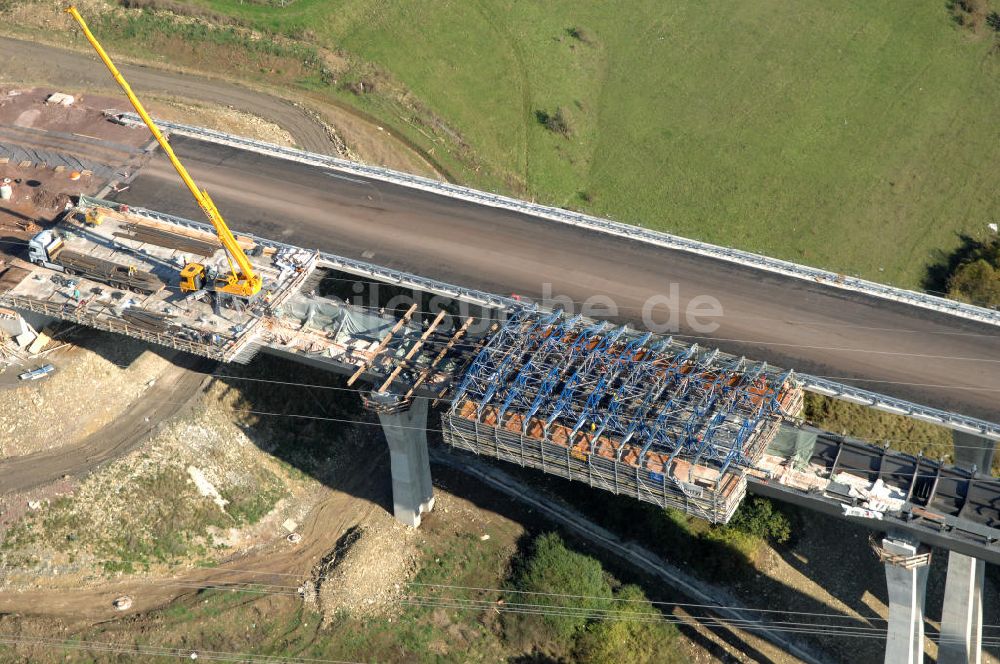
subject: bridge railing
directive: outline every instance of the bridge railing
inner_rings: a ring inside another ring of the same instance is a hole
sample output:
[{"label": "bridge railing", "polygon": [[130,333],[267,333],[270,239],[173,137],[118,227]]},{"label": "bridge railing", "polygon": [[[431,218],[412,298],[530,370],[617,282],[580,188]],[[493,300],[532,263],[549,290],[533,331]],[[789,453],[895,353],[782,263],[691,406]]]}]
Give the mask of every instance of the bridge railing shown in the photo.
[{"label": "bridge railing", "polygon": [[888,413],[912,417],[927,422],[973,434],[995,441],[1000,441],[1000,425],[987,421],[917,404],[882,394],[805,374],[796,374],[803,388],[808,391],[874,408]]},{"label": "bridge railing", "polygon": [[[161,127],[174,133],[276,157],[340,171],[492,207],[500,208],[667,248],[705,256],[814,283],[860,293],[876,298],[898,302],[989,324],[1000,326],[1000,311],[964,303],[929,294],[891,286],[745,251],[724,247],[568,210],[534,203],[389,169],[361,164],[342,159],[232,135],[214,130],[176,123],[158,121]],[[138,124],[142,121],[133,113],[124,113],[119,116],[126,124]]]},{"label": "bridge railing", "polygon": [[0,294],[0,304],[45,315],[50,317],[74,322],[88,327],[125,335],[197,355],[221,361],[231,361],[232,343],[218,346],[198,342],[171,334],[154,332],[129,324],[121,319],[99,315],[92,312],[85,306],[73,306],[55,303],[9,293]]},{"label": "bridge railing", "polygon": [[[1000,440],[1000,425],[991,422],[961,414],[928,407],[874,392],[804,374],[796,374],[806,390],[868,406],[890,413],[906,415],[932,423],[982,436],[995,441]],[[522,308],[523,304],[512,299],[473,289],[469,289],[362,261],[350,259],[321,251],[320,258],[326,264],[353,274],[364,275],[372,279],[438,294],[496,309],[511,310]],[[131,207],[133,213],[204,231],[213,231],[208,224],[138,207]],[[118,208],[121,203],[80,195],[80,204]],[[301,249],[284,243],[243,233],[258,243],[275,247]]]}]

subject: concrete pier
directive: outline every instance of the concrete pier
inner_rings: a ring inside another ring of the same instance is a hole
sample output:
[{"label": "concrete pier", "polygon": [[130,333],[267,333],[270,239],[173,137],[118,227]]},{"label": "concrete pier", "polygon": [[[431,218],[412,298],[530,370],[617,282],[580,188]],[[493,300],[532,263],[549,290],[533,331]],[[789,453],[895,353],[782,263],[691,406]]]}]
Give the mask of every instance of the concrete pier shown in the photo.
[{"label": "concrete pier", "polygon": [[428,406],[427,400],[423,398],[414,399],[410,404],[402,404],[397,396],[377,392],[369,398],[380,406],[377,410],[390,452],[394,513],[397,520],[414,528],[420,525],[422,514],[432,511],[434,501],[427,447],[426,431]]},{"label": "concrete pier", "polygon": [[923,626],[926,585],[930,559],[930,550],[919,543],[897,535],[889,534],[874,548],[885,566],[889,605],[889,615],[884,663],[889,664],[922,664],[924,660],[924,630]]},{"label": "concrete pier", "polygon": [[982,613],[985,563],[978,559],[950,551],[948,565],[941,625],[941,634],[938,657],[939,664],[982,664]]}]

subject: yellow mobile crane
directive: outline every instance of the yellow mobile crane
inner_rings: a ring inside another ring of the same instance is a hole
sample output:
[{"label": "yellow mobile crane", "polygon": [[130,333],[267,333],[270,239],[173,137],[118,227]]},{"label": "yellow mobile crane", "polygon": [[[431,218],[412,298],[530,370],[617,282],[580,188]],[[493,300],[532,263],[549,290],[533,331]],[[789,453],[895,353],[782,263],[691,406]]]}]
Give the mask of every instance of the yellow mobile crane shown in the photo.
[{"label": "yellow mobile crane", "polygon": [[182,292],[191,292],[206,289],[250,299],[257,295],[262,287],[262,278],[254,272],[253,267],[206,191],[199,189],[133,91],[90,30],[75,6],[70,6],[65,11],[71,15],[81,27],[85,36],[106,66],[169,159],[171,163],[213,226],[226,254],[230,269],[230,274],[215,279],[214,283],[210,283],[204,264],[188,262],[180,272],[180,287]]}]

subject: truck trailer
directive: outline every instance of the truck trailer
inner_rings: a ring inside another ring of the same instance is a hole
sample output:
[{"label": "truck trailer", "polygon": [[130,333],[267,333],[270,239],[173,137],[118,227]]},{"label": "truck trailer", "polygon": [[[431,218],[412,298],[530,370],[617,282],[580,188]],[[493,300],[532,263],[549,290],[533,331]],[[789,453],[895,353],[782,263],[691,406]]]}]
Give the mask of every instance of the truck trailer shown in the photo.
[{"label": "truck trailer", "polygon": [[29,241],[29,260],[34,264],[65,273],[70,276],[77,275],[107,284],[113,288],[133,291],[137,293],[150,294],[158,292],[164,288],[163,282],[152,273],[91,256],[67,249],[64,238],[53,230],[42,230]]}]

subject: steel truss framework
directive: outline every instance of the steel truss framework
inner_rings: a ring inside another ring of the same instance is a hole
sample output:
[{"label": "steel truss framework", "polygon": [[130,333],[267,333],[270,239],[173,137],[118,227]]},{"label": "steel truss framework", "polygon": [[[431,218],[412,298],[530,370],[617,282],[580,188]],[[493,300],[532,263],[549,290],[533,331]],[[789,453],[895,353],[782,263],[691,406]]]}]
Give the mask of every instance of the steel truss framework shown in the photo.
[{"label": "steel truss framework", "polygon": [[[452,394],[453,404],[445,419],[445,430],[465,429],[465,447],[471,448],[469,435],[480,435],[482,423],[496,438],[496,455],[501,456],[501,438],[517,437],[523,450],[526,438],[557,445],[567,451],[567,459],[599,466],[614,465],[609,473],[597,473],[600,485],[619,492],[621,463],[636,469],[636,483],[704,485],[706,477],[713,478],[715,489],[725,477],[755,464],[763,450],[762,431],[772,434],[785,408],[793,407],[799,393],[789,372],[772,371],[765,363],[757,363],[642,333],[556,312],[521,311],[513,315],[495,334],[472,361]],[[475,434],[461,420],[475,422]],[[538,447],[544,464],[546,449]],[[712,521],[728,519],[720,513]],[[454,445],[456,437],[445,435]]]}]

